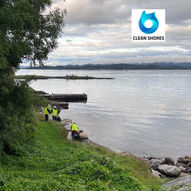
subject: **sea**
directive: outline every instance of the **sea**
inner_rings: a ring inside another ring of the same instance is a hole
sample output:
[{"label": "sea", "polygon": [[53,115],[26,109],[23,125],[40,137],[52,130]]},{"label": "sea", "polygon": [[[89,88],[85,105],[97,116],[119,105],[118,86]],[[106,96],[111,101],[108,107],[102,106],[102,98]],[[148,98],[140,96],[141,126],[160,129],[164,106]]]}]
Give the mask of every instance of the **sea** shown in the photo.
[{"label": "sea", "polygon": [[73,75],[99,77],[109,77],[115,79],[109,80],[76,80],[54,79],[30,81],[30,86],[36,90],[57,94],[57,93],[70,94],[86,93],[88,97],[87,103],[69,103],[69,110],[62,110],[60,116],[63,119],[70,119],[76,122],[81,129],[88,134],[89,139],[96,143],[107,147],[113,150],[123,152],[129,152],[138,156],[149,156],[162,157],[166,156],[176,158],[180,156],[191,155],[191,70],[49,70],[27,69],[21,69],[15,74],[20,75],[34,75],[57,76]]}]

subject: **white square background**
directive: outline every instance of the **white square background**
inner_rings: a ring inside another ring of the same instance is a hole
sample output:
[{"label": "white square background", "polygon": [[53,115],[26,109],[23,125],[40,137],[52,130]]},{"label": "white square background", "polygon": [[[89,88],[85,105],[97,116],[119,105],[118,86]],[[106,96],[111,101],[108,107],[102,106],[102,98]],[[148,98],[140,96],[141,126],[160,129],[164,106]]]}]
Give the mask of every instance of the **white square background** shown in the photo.
[{"label": "white square background", "polygon": [[[137,41],[138,40],[133,40],[133,36],[164,36],[165,38],[165,9],[132,9],[132,39],[133,41]],[[139,21],[143,12],[144,10],[146,13],[146,14],[155,12],[155,16],[156,16],[159,22],[159,26],[157,30],[153,33],[151,34],[146,34],[140,30],[139,25]],[[161,42],[163,40],[155,40],[154,42],[159,41]],[[153,40],[149,40],[147,41],[151,41],[153,42]],[[165,42],[165,39],[164,40]]]}]

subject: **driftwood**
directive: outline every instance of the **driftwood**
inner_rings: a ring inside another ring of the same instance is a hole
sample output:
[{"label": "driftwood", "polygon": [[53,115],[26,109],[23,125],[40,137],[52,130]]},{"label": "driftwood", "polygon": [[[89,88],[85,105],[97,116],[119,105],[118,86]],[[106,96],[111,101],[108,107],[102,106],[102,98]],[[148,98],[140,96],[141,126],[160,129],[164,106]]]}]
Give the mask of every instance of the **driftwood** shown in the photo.
[{"label": "driftwood", "polygon": [[55,106],[61,110],[62,109],[69,109],[69,103],[64,102],[60,102],[54,101],[49,100],[48,102],[52,107]]},{"label": "driftwood", "polygon": [[49,100],[60,102],[87,102],[87,94],[47,94],[43,95],[39,95],[45,97]]}]

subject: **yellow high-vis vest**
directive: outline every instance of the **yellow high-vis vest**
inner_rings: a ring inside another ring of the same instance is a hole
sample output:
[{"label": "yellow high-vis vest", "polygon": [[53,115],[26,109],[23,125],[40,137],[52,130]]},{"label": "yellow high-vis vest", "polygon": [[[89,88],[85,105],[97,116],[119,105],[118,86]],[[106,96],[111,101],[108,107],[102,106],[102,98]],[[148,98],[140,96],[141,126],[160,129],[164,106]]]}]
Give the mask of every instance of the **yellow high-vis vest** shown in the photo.
[{"label": "yellow high-vis vest", "polygon": [[78,126],[77,125],[73,123],[72,126],[72,131],[76,131],[79,132]]},{"label": "yellow high-vis vest", "polygon": [[52,115],[53,116],[55,116],[56,117],[58,113],[58,110],[53,108]]},{"label": "yellow high-vis vest", "polygon": [[48,109],[48,108],[47,106],[44,110],[44,114],[47,115],[49,114]]}]

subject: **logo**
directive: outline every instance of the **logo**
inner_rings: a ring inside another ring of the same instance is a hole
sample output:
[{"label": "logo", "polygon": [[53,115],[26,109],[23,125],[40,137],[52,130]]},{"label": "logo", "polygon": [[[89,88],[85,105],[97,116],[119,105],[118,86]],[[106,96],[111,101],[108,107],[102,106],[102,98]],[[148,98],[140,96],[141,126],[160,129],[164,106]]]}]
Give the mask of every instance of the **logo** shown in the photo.
[{"label": "logo", "polygon": [[[151,34],[155,32],[158,28],[159,24],[158,20],[155,15],[155,11],[154,13],[146,14],[146,13],[144,10],[139,21],[139,26],[142,32],[143,32],[147,34]],[[152,27],[149,28],[145,27],[145,22],[148,20],[152,21],[152,25],[153,23]]]},{"label": "logo", "polygon": [[133,9],[132,12],[132,41],[143,41],[158,42],[165,41],[165,10],[163,9]]}]

